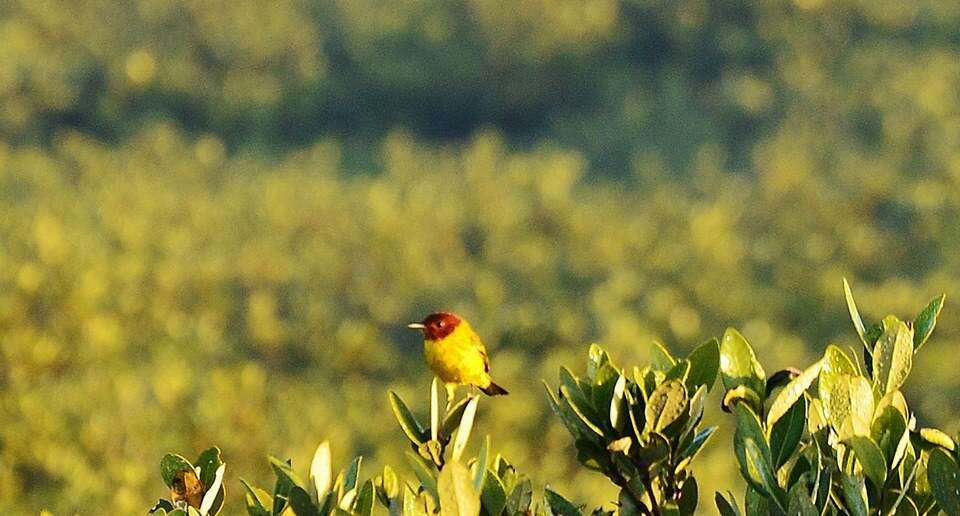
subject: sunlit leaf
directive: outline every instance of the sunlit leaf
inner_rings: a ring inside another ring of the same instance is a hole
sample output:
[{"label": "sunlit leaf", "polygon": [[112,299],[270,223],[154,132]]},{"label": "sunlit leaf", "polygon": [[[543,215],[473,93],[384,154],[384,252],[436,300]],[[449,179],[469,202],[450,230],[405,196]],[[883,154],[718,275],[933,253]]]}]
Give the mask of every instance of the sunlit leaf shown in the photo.
[{"label": "sunlit leaf", "polygon": [[867,342],[865,335],[865,327],[858,310],[849,284],[846,278],[843,278],[843,284],[845,297],[848,310],[852,321],[858,335],[868,351],[872,351],[872,344]]},{"label": "sunlit leaf", "polygon": [[931,301],[916,317],[913,323],[914,337],[913,335],[914,352],[918,352],[920,348],[924,345],[933,331],[942,308],[945,301],[945,294],[942,294]]},{"label": "sunlit leaf", "polygon": [[797,377],[788,383],[786,387],[779,391],[771,404],[767,414],[766,424],[768,428],[772,428],[777,421],[793,407],[796,402],[803,397],[807,390],[818,377],[820,373],[822,365],[822,361],[818,361],[804,371]]},{"label": "sunlit leaf", "polygon": [[882,394],[893,392],[902,386],[911,370],[914,351],[913,344],[913,332],[905,323],[891,316],[884,319],[884,331],[874,347],[872,366],[874,377],[874,383]]},{"label": "sunlit leaf", "polygon": [[720,347],[720,371],[724,386],[727,391],[734,389],[739,386],[744,385],[758,395],[763,396],[766,391],[766,380],[764,370],[757,360],[753,350],[742,335],[736,329],[728,328],[724,334]]}]

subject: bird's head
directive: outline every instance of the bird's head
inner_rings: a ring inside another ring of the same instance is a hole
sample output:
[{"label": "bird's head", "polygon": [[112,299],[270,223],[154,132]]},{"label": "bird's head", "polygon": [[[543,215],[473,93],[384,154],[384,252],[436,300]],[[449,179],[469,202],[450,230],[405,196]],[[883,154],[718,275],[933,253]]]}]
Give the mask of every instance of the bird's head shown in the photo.
[{"label": "bird's head", "polygon": [[461,321],[461,318],[455,314],[450,312],[437,312],[431,314],[420,322],[410,323],[407,327],[411,329],[421,330],[427,339],[432,340],[438,340],[442,339],[454,331]]}]

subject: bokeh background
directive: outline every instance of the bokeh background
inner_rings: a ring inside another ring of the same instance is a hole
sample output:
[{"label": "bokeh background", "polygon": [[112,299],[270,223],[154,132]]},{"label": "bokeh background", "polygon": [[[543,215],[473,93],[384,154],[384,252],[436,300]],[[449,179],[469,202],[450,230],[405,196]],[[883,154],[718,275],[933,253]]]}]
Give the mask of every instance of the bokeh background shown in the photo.
[{"label": "bokeh background", "polygon": [[[803,0],[762,2],[687,0],[203,0],[7,0],[0,2],[0,513],[26,514],[46,507],[60,513],[141,513],[164,493],[157,462],[167,450],[192,456],[211,444],[222,446],[227,463],[228,515],[243,511],[238,476],[268,484],[267,453],[293,458],[303,471],[318,441],[330,438],[339,464],[357,452],[367,457],[367,474],[386,462],[409,474],[385,392],[392,387],[424,414],[429,382],[418,337],[402,325],[440,307],[464,313],[484,335],[498,377],[512,395],[481,403],[480,431],[535,480],[591,506],[614,499],[603,479],[576,466],[570,440],[548,410],[539,380],[554,381],[561,363],[581,371],[588,343],[601,341],[623,366],[643,361],[654,338],[682,354],[731,325],[742,329],[769,368],[810,363],[828,343],[857,346],[843,303],[841,277],[850,277],[865,317],[911,316],[940,291],[949,296],[936,334],[920,356],[906,393],[925,423],[959,429],[960,257],[960,3],[937,0]],[[703,513],[713,514],[712,490],[739,487],[728,446],[730,423],[716,410],[707,416],[723,426],[699,464]]]}]

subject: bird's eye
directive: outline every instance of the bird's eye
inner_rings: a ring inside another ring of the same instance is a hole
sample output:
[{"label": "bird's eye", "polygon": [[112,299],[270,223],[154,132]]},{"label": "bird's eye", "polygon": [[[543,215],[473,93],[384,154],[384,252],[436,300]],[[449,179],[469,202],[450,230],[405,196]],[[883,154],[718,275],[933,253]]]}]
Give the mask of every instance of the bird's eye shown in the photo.
[{"label": "bird's eye", "polygon": [[440,327],[442,328],[445,324],[443,320],[441,320],[436,323],[438,327]]}]

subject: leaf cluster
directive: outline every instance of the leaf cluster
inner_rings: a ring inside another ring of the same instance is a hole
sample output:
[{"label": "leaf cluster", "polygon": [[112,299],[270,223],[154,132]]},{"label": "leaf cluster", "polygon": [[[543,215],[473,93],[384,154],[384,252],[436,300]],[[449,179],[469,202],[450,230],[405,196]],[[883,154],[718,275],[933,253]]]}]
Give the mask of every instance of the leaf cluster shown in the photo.
[{"label": "leaf cluster", "polygon": [[179,454],[167,454],[161,459],[160,466],[162,479],[170,492],[170,500],[162,499],[148,512],[152,515],[185,516],[215,516],[223,506],[225,497],[225,488],[223,482],[225,467],[219,448],[211,447],[201,453],[193,463]]},{"label": "leaf cluster", "polygon": [[440,387],[435,378],[431,390],[430,424],[423,425],[397,394],[390,392],[390,402],[399,425],[411,448],[405,456],[418,481],[401,485],[391,479],[392,471],[385,471],[378,484],[385,486],[379,492],[381,501],[391,514],[424,515],[433,513],[496,516],[512,516],[534,514],[579,514],[580,509],[547,487],[541,504],[534,501],[532,480],[520,472],[501,455],[493,453],[490,437],[486,436],[474,458],[466,459],[464,455],[473,427],[479,398],[473,395],[449,403],[442,414],[440,408]]},{"label": "leaf cluster", "polygon": [[[957,491],[960,487],[956,442],[940,430],[920,427],[900,390],[911,372],[914,356],[929,339],[944,302],[944,296],[935,297],[913,320],[903,321],[892,315],[870,326],[863,324],[848,283],[843,282],[850,317],[863,346],[862,364],[836,345],[828,345],[822,358],[802,371],[786,370],[767,378],[750,345],[735,329],[726,330],[721,347],[721,374],[725,389],[724,408],[734,413],[737,423],[734,446],[741,474],[748,484],[743,506],[747,515],[806,515],[845,514],[853,516],[883,515],[920,515],[943,511],[951,515],[958,514]],[[741,511],[733,495],[729,492],[716,494],[716,504],[724,516],[739,515]]]},{"label": "leaf cluster", "polygon": [[546,385],[551,407],[574,439],[579,462],[586,467],[604,474],[620,488],[619,507],[622,514],[692,514],[697,506],[698,486],[688,467],[717,427],[700,428],[706,395],[715,382],[719,366],[719,348],[716,339],[697,347],[687,358],[674,358],[660,343],[654,343],[652,364],[629,371],[615,366],[607,353],[598,344],[590,347],[586,375],[580,378],[565,368],[560,369],[560,385],[555,392]]}]

